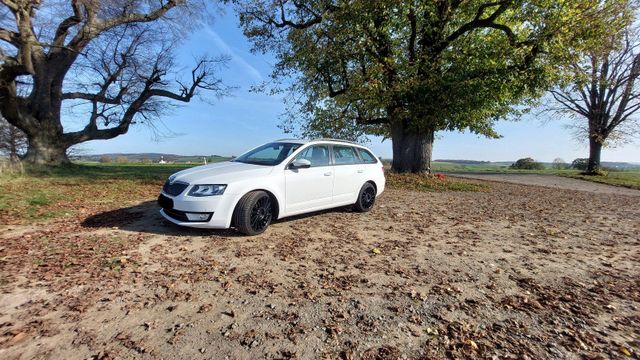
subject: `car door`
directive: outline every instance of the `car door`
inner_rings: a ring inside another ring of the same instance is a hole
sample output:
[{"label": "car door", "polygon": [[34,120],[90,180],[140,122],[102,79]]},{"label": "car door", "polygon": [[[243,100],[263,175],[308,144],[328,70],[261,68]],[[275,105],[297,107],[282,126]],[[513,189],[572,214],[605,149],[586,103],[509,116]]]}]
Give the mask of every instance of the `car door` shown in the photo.
[{"label": "car door", "polygon": [[305,159],[310,161],[312,167],[295,169],[288,164],[285,170],[286,203],[285,207],[288,215],[294,214],[330,206],[332,198],[333,178],[334,174],[330,162],[329,145],[316,144],[318,145],[312,145],[301,151],[291,162],[300,159]]},{"label": "car door", "polygon": [[360,160],[355,148],[347,145],[332,145],[332,151],[334,166],[334,172],[333,201],[334,205],[341,205],[355,203],[360,188],[364,182],[363,178],[364,176],[365,165]]}]

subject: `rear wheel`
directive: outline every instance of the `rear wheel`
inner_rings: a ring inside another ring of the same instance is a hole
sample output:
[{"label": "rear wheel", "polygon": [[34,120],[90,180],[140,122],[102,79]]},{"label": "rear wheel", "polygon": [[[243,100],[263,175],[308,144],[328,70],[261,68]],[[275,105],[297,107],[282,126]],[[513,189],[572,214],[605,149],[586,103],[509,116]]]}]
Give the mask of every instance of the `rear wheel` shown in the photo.
[{"label": "rear wheel", "polygon": [[359,193],[357,201],[354,205],[354,209],[359,212],[368,212],[374,206],[376,195],[376,189],[371,183],[367,182],[362,187]]},{"label": "rear wheel", "polygon": [[234,223],[237,230],[247,235],[256,235],[264,232],[271,222],[273,217],[273,202],[268,194],[263,191],[254,191],[243,196],[238,203],[234,212]]}]

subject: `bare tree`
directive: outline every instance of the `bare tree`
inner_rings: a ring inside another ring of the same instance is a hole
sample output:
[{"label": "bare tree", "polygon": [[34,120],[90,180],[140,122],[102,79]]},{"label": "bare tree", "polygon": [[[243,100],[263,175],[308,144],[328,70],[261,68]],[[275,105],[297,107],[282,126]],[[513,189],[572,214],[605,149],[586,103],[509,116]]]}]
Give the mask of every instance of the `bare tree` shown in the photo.
[{"label": "bare tree", "polygon": [[[109,139],[126,133],[131,125],[137,123],[151,123],[171,106],[171,101],[186,103],[203,90],[212,92],[217,97],[227,94],[229,89],[215,75],[219,67],[225,64],[227,59],[223,57],[197,59],[194,68],[183,78],[171,76],[176,72],[173,51],[184,35],[179,31],[203,8],[196,9],[193,1],[179,0],[94,0],[48,1],[44,3],[39,0],[0,0],[0,112],[8,122],[24,131],[28,139],[28,149],[25,158],[34,163],[68,163],[66,151],[70,146],[90,140]],[[60,118],[66,111],[86,116],[84,128],[77,131],[65,132]]]},{"label": "bare tree", "polygon": [[0,116],[0,154],[2,154],[9,157],[10,161],[14,162],[19,160],[21,156],[23,156],[26,150],[27,144],[27,139],[25,134],[21,130],[10,124],[6,120]]},{"label": "bare tree", "polygon": [[577,120],[576,126],[578,133],[589,138],[589,157],[585,173],[592,174],[599,174],[602,148],[607,144],[627,140],[639,132],[640,124],[636,113],[640,110],[640,89],[638,81],[640,74],[640,40],[636,29],[631,28],[632,20],[628,20],[629,25],[620,34],[612,34],[606,43],[590,52],[580,60],[573,63],[568,70],[570,81],[564,86],[552,91],[552,95],[559,107],[554,109],[561,114],[567,114]]}]

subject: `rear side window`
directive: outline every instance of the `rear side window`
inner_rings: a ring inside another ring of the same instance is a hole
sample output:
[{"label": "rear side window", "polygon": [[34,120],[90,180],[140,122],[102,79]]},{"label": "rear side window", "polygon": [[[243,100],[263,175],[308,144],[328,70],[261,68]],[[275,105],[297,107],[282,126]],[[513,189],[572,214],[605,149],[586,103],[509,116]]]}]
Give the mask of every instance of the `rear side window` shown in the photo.
[{"label": "rear side window", "polygon": [[351,164],[355,164],[360,163],[358,156],[354,148],[348,146],[344,146],[334,145],[333,150],[334,160],[336,165]]},{"label": "rear side window", "polygon": [[358,148],[359,153],[364,163],[368,163],[372,164],[377,163],[377,160],[373,154],[367,150],[360,148]]},{"label": "rear side window", "polygon": [[329,153],[328,146],[324,145],[315,145],[301,151],[302,152],[296,156],[296,160],[299,159],[305,159],[310,161],[312,167],[323,166],[329,166]]}]

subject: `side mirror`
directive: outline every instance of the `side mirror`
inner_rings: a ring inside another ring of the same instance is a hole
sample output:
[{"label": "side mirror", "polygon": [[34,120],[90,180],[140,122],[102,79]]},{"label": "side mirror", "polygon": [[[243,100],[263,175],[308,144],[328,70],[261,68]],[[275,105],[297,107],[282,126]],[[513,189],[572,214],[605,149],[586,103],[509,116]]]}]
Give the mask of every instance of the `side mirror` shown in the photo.
[{"label": "side mirror", "polygon": [[305,159],[296,159],[290,164],[290,168],[292,169],[309,168],[311,167],[311,163],[309,160]]}]

